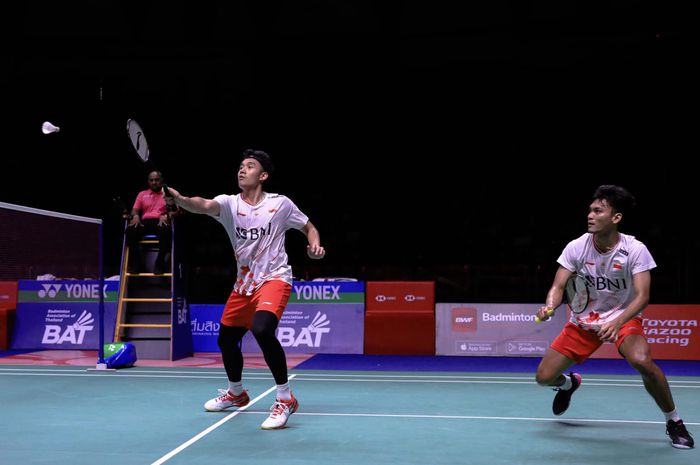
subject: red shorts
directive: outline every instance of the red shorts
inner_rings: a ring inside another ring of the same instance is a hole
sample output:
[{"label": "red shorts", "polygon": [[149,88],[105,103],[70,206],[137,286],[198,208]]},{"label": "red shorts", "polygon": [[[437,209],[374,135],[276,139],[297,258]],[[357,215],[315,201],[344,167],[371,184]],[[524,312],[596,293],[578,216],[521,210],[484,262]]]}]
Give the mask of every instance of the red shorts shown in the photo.
[{"label": "red shorts", "polygon": [[[603,344],[596,332],[583,329],[575,324],[568,322],[549,347],[580,364],[584,361]],[[615,344],[618,349],[627,335],[634,334],[644,336],[644,333],[641,318],[636,317],[626,323],[621,327]]]},{"label": "red shorts", "polygon": [[228,326],[251,328],[254,314],[257,311],[268,311],[274,313],[279,320],[283,313],[290,296],[292,286],[283,281],[277,280],[272,280],[264,283],[249,296],[241,295],[234,291],[230,295],[225,305],[221,319],[222,324]]}]

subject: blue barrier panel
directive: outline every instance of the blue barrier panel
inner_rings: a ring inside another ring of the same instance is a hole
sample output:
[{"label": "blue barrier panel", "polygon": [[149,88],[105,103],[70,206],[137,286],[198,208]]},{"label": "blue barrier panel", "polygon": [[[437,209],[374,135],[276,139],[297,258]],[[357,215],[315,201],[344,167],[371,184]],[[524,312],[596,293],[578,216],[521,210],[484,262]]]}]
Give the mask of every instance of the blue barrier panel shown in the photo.
[{"label": "blue barrier panel", "polygon": [[[99,280],[74,280],[46,281],[20,280],[18,284],[18,298],[15,325],[11,349],[64,349],[97,350],[99,344],[98,323],[99,299]],[[119,281],[104,281],[104,340],[112,340],[116,316],[116,310]]]},{"label": "blue barrier panel", "polygon": [[[294,282],[290,299],[277,330],[277,337],[287,353],[338,353],[359,354],[363,353],[364,341],[364,282]],[[193,343],[195,352],[218,352],[217,340],[223,304],[209,305],[190,304]],[[242,347],[243,352],[259,352],[260,350],[252,334],[247,333],[243,340]]]}]

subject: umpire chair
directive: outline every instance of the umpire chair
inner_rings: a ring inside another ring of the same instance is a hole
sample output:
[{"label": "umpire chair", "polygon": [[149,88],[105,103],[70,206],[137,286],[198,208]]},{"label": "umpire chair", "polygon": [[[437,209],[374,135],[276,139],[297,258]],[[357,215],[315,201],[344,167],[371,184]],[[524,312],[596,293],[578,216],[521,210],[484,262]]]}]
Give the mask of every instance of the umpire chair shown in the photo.
[{"label": "umpire chair", "polygon": [[[157,236],[144,236],[137,245],[141,249],[136,253],[130,249],[127,239],[128,220],[125,220],[120,273],[120,286],[114,337],[114,342],[129,342],[135,345],[139,359],[168,360],[177,360],[192,355],[192,341],[188,303],[186,295],[186,283],[180,243],[184,243],[181,230],[178,226],[179,220],[172,218],[170,223],[171,233],[170,251],[166,253],[165,267],[156,274],[154,270],[159,249]],[[130,272],[130,261],[138,257],[141,262],[138,272]]]}]

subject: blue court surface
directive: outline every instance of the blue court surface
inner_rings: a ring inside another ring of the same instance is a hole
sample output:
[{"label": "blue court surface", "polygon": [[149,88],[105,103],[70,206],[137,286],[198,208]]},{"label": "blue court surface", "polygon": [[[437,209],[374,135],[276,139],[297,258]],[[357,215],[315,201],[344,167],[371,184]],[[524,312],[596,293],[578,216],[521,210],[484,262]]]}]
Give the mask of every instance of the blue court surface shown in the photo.
[{"label": "blue court surface", "polygon": [[[493,358],[317,355],[290,370],[292,388],[301,405],[284,430],[267,431],[259,429],[275,397],[274,381],[266,368],[245,368],[244,383],[252,402],[244,409],[216,413],[203,411],[203,403],[227,385],[223,368],[172,367],[134,367],[104,374],[78,366],[0,365],[0,464],[220,464],[458,464],[595,464],[619,462],[638,464],[700,464],[698,449],[680,451],[671,447],[665,432],[664,418],[636,375],[619,361],[591,360],[575,369],[583,374],[583,384],[574,396],[571,407],[561,418],[551,415],[552,391],[534,384],[535,358],[507,359]],[[696,362],[659,362],[669,379],[676,404],[690,431],[696,435],[700,430],[700,368]]]}]

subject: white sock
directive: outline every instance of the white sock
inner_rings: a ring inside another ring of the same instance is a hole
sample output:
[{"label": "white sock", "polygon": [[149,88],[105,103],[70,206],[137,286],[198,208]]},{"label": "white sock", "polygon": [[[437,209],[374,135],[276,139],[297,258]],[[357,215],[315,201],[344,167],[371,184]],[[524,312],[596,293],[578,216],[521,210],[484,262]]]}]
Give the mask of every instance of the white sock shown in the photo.
[{"label": "white sock", "polygon": [[681,419],[680,418],[676,410],[677,409],[675,409],[670,412],[663,412],[667,423],[670,420],[674,420],[672,421],[677,422]]},{"label": "white sock", "polygon": [[566,391],[571,389],[572,388],[572,384],[571,377],[568,375],[563,375],[565,379],[565,382],[561,385],[559,387],[560,390],[562,390]]},{"label": "white sock", "polygon": [[243,388],[242,381],[235,382],[229,381],[229,385],[228,390],[231,393],[236,396],[242,394],[243,390]]},{"label": "white sock", "polygon": [[290,383],[286,383],[281,385],[277,385],[277,399],[282,400],[291,400],[291,390],[289,384]]}]

